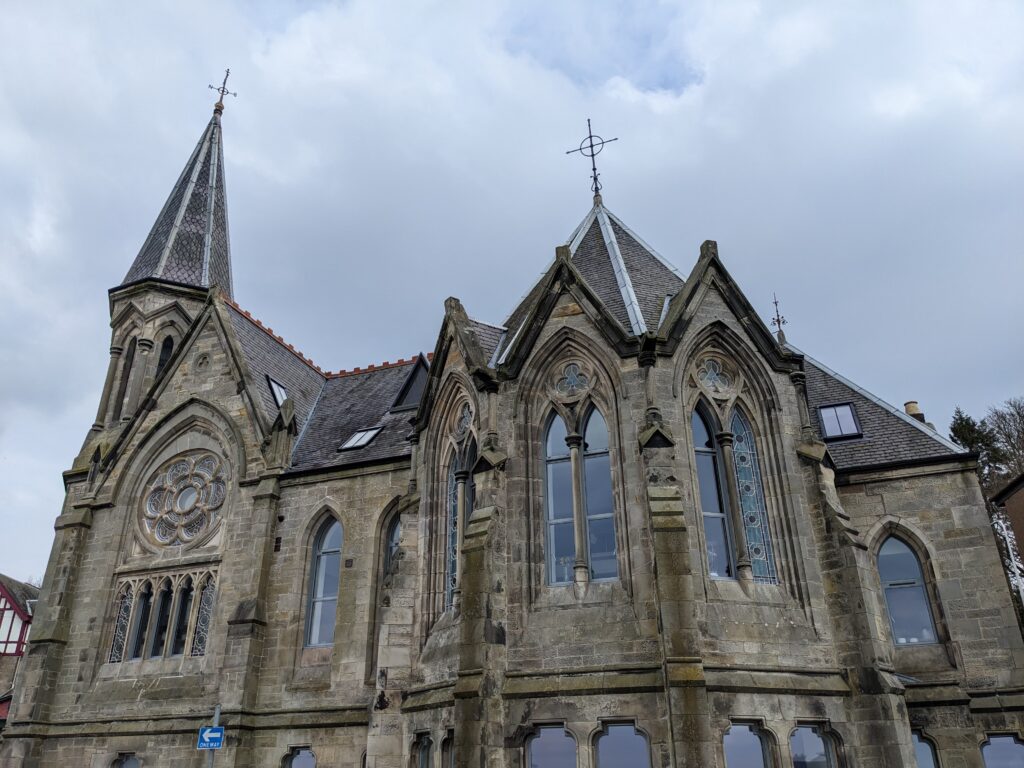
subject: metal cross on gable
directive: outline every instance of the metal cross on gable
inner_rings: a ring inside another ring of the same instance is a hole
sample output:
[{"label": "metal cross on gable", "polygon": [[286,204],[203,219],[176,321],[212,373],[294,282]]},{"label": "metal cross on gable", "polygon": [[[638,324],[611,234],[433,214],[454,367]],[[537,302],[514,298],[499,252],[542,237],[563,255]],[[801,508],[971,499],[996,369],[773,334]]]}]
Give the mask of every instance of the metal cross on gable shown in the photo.
[{"label": "metal cross on gable", "polygon": [[599,195],[602,185],[599,180],[599,174],[596,168],[596,156],[603,149],[604,145],[618,140],[618,137],[606,140],[593,134],[591,127],[591,122],[588,117],[588,136],[581,141],[580,146],[576,149],[566,151],[566,154],[572,154],[577,152],[586,157],[590,157],[592,164],[592,190],[595,196]]},{"label": "metal cross on gable", "polygon": [[219,98],[215,106],[215,110],[222,111],[224,107],[223,101],[224,95],[229,95],[237,97],[238,93],[229,91],[226,87],[226,84],[230,75],[230,69],[226,69],[224,78],[221,86],[208,85],[208,88],[215,90],[219,94]]},{"label": "metal cross on gable", "polygon": [[771,322],[771,324],[775,326],[778,332],[782,332],[784,325],[788,324],[788,321],[779,313],[779,302],[776,295],[773,292],[773,302],[775,309],[775,315]]}]

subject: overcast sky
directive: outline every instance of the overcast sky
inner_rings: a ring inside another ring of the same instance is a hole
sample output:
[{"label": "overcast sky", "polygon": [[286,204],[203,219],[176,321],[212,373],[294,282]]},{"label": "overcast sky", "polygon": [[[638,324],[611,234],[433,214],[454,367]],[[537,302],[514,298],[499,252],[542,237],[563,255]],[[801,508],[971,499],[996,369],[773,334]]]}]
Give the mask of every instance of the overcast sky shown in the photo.
[{"label": "overcast sky", "polygon": [[209,117],[215,95],[206,87],[232,68],[224,131],[235,294],[237,301],[326,369],[350,368],[432,349],[447,295],[459,296],[472,316],[499,323],[590,208],[589,167],[579,156],[567,157],[592,117],[597,133],[621,139],[600,156],[605,204],[686,274],[705,239],[717,239],[723,261],[766,320],[777,291],[791,342],[895,405],[914,398],[943,431],[957,403],[973,414],[1024,391],[1024,303],[1024,6],[1016,2],[819,3],[697,2],[294,2],[32,3],[3,0],[0,33],[0,571],[24,579],[43,574],[63,496],[62,479],[94,418],[110,344],[107,289],[120,283]]}]

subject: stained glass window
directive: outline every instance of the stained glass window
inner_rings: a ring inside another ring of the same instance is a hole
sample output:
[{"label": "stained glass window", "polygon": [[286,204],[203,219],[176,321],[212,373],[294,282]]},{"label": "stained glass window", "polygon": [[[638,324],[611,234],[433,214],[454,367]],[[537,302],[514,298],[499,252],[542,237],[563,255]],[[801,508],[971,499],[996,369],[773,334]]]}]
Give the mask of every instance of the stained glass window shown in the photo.
[{"label": "stained glass window", "polygon": [[736,480],[748,551],[754,580],[763,583],[778,583],[777,573],[769,527],[761,472],[753,430],[747,418],[737,409],[734,413],[731,427],[734,437],[733,450]]},{"label": "stained glass window", "polygon": [[148,581],[139,592],[131,636],[131,646],[130,659],[137,659],[141,657],[144,648],[149,622],[152,594],[152,587]]},{"label": "stained glass window", "polygon": [[341,562],[342,530],[340,522],[331,517],[321,526],[314,543],[314,553],[307,616],[307,627],[306,646],[325,646],[333,644]]},{"label": "stained glass window", "polygon": [[118,601],[117,612],[115,620],[114,632],[109,661],[114,662],[119,662],[123,660],[125,648],[127,642],[133,595],[132,586],[126,586]]},{"label": "stained glass window", "polygon": [[458,508],[457,457],[453,451],[450,461],[447,478],[446,521],[446,534],[445,581],[444,605],[446,609],[452,606],[457,578],[458,558]]},{"label": "stained glass window", "polygon": [[878,569],[885,597],[895,645],[928,644],[938,642],[920,562],[908,545],[897,537],[888,537],[880,548],[878,556]]},{"label": "stained glass window", "polygon": [[190,655],[194,657],[204,656],[206,650],[212,617],[212,613],[215,596],[215,584],[212,578],[207,580],[201,591]]}]

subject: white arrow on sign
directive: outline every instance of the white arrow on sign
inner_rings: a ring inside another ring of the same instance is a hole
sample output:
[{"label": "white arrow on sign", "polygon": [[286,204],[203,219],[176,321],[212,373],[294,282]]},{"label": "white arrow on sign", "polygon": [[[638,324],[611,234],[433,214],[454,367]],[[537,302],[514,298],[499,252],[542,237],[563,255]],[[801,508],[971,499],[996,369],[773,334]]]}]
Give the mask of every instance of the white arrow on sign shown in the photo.
[{"label": "white arrow on sign", "polygon": [[209,742],[213,737],[213,730],[205,730],[202,736],[204,742]]}]

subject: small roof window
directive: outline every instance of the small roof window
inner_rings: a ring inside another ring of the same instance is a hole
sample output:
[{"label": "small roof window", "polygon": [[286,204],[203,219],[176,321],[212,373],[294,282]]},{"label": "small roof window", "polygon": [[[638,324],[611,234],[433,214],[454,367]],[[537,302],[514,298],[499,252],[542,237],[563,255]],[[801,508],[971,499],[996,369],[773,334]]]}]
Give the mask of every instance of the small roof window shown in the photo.
[{"label": "small roof window", "polygon": [[364,447],[372,441],[381,430],[381,426],[360,430],[351,435],[341,446],[338,450],[350,450]]},{"label": "small roof window", "polygon": [[819,413],[824,439],[832,439],[850,437],[857,437],[862,434],[853,404],[848,403],[819,407]]},{"label": "small roof window", "polygon": [[266,377],[275,402],[275,403],[279,409],[286,398],[288,397],[286,388],[280,383],[268,376]]}]

